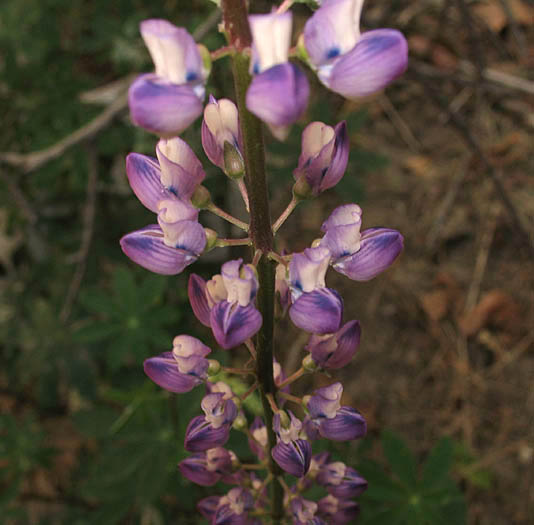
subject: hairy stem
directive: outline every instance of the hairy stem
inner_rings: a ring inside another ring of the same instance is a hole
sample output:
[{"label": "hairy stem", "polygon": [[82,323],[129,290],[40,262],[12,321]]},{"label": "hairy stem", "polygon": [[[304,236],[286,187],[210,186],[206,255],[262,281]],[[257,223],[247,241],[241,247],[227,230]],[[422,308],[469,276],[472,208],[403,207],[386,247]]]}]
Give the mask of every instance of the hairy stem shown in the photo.
[{"label": "hairy stem", "polygon": [[[249,58],[243,52],[251,43],[251,35],[248,20],[245,0],[223,0],[222,4],[225,29],[230,43],[237,51],[232,57],[233,74],[243,143],[245,166],[245,182],[248,194],[250,207],[250,224],[249,233],[254,249],[267,253],[271,252],[273,247],[273,235],[271,225],[268,191],[265,170],[265,157],[261,122],[247,110],[245,101],[247,89],[251,80],[248,70]],[[257,306],[263,317],[263,323],[256,339],[256,371],[268,435],[268,449],[269,470],[275,481],[272,485],[271,496],[271,514],[274,522],[278,524],[283,514],[283,488],[277,480],[282,471],[273,460],[270,451],[276,444],[276,437],[272,428],[273,413],[266,396],[274,395],[276,391],[273,375],[274,292],[275,278],[275,264],[264,256],[257,263],[259,286]]]}]

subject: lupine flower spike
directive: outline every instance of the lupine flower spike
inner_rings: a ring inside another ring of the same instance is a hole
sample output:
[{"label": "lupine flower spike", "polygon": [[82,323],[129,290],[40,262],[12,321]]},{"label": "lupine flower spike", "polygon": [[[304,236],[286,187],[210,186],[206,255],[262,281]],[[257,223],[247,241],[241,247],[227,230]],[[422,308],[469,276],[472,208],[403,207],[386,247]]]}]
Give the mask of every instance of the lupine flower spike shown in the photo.
[{"label": "lupine flower spike", "polygon": [[[380,227],[361,231],[362,209],[354,203],[336,207],[321,226],[322,236],[302,251],[275,253],[272,240],[300,200],[316,197],[337,184],[345,174],[349,153],[349,134],[345,120],[335,125],[318,121],[308,124],[303,131],[290,204],[274,223],[269,222],[270,211],[257,205],[268,200],[267,191],[257,183],[253,151],[263,158],[261,133],[253,137],[247,129],[261,130],[260,118],[280,140],[288,134],[291,125],[305,114],[310,90],[305,73],[289,59],[292,26],[291,1],[285,0],[275,13],[247,16],[245,9],[235,12],[241,23],[224,22],[231,52],[250,58],[250,84],[245,61],[234,63],[243,70],[236,77],[243,119],[240,123],[237,106],[229,98],[211,99],[203,109],[205,85],[209,67],[207,55],[187,31],[163,20],[146,20],[140,30],[155,65],[155,73],[141,75],[130,88],[129,100],[132,122],[160,136],[153,157],[131,152],[126,159],[126,173],[133,192],[147,209],[155,214],[154,224],[125,235],[119,243],[130,260],[155,273],[171,275],[180,273],[204,253],[219,246],[251,245],[255,253],[250,265],[237,258],[223,262],[220,272],[207,280],[193,273],[188,278],[188,296],[195,317],[214,334],[211,349],[198,339],[182,333],[174,338],[171,350],[145,360],[144,371],[155,384],[171,393],[184,393],[206,385],[199,410],[186,427],[183,447],[190,453],[177,467],[186,479],[201,486],[234,485],[223,495],[210,496],[198,502],[198,511],[213,525],[260,525],[266,517],[277,522],[291,520],[296,525],[352,524],[360,511],[356,499],[367,489],[367,481],[350,465],[331,459],[327,451],[312,455],[317,440],[347,441],[362,438],[367,430],[365,419],[356,409],[342,404],[343,385],[337,381],[299,397],[292,384],[305,374],[341,369],[352,361],[360,344],[361,328],[358,320],[343,321],[344,305],[340,294],[325,284],[329,267],[355,281],[369,281],[394,263],[403,248],[403,236],[395,230]],[[360,34],[359,21],[363,0],[325,0],[306,24],[302,40],[306,59],[326,86],[350,99],[382,89],[406,68],[407,47],[404,37],[395,30],[382,29]],[[177,135],[203,113],[201,141],[207,158],[238,184],[251,218],[248,224],[217,207],[203,183],[206,175],[202,165],[189,145]],[[295,327],[306,333],[307,342],[301,368],[289,374],[284,368],[284,351],[293,335],[280,333],[280,344],[273,344],[274,289],[279,299],[278,318],[288,315]],[[219,239],[214,231],[200,225],[199,211],[214,213],[250,234],[246,239]],[[211,358],[212,351],[231,350],[244,344],[248,360],[239,368],[228,367]],[[257,463],[242,463],[228,445],[232,432],[244,432]],[[246,411],[250,394],[259,393],[266,417],[249,418]],[[329,494],[314,502],[304,497],[315,483]],[[252,39],[250,50],[242,48],[251,36],[233,34],[249,21]],[[269,501],[270,483],[285,494]],[[296,403],[301,419],[285,407]],[[223,0],[223,14],[231,3]],[[231,374],[240,375],[234,384]]]}]

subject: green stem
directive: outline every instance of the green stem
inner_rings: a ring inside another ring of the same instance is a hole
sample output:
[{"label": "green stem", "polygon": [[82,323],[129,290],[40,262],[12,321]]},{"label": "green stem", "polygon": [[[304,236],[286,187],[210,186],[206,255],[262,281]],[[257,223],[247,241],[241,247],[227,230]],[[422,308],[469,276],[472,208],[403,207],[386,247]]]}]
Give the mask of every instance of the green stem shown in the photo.
[{"label": "green stem", "polygon": [[[222,5],[225,28],[230,43],[237,51],[232,57],[233,74],[243,143],[245,166],[245,179],[250,205],[250,224],[249,233],[254,249],[267,253],[272,251],[273,243],[267,183],[265,171],[265,157],[262,124],[246,107],[246,92],[251,80],[248,70],[249,58],[243,52],[252,42],[245,0],[223,0]],[[263,256],[258,262],[257,267],[259,286],[257,305],[263,319],[262,326],[256,337],[256,371],[268,435],[268,449],[269,470],[274,480],[271,493],[271,515],[274,522],[279,523],[283,515],[283,489],[278,480],[282,472],[271,456],[271,450],[276,444],[276,437],[272,428],[273,413],[266,396],[276,394],[273,373],[274,296],[275,274],[275,263]]]}]

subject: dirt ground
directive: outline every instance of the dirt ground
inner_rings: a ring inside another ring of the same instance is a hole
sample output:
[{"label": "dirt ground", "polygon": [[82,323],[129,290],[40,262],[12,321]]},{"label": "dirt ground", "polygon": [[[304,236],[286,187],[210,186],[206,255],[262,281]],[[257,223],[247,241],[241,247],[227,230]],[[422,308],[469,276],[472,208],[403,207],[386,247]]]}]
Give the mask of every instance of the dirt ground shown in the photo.
[{"label": "dirt ground", "polygon": [[[341,373],[350,401],[368,417],[370,432],[391,427],[403,435],[419,455],[424,455],[440,435],[449,435],[470,449],[473,461],[458,475],[469,501],[469,523],[485,525],[527,524],[534,514],[534,283],[533,246],[534,242],[533,83],[512,87],[515,78],[524,77],[533,59],[532,20],[521,23],[521,9],[528,3],[510,2],[516,13],[514,28],[500,10],[505,2],[476,3],[471,10],[469,31],[460,7],[437,12],[417,2],[400,10],[397,18],[406,21],[412,57],[410,69],[396,85],[369,105],[373,124],[351,138],[353,143],[384,154],[391,160],[389,166],[365,177],[363,228],[381,226],[399,229],[405,237],[405,252],[392,269],[369,283],[353,283],[332,272],[328,285],[341,290],[346,304],[345,319],[358,318],[362,321],[363,341],[354,363]],[[318,233],[322,218],[340,201],[332,198],[300,212],[300,227]],[[509,76],[496,81],[475,73],[477,59],[488,70],[506,71]],[[472,482],[471,473],[484,470],[490,480],[486,489]],[[510,211],[520,220],[524,232],[519,229]],[[466,80],[465,71],[470,71],[472,82]]]}]

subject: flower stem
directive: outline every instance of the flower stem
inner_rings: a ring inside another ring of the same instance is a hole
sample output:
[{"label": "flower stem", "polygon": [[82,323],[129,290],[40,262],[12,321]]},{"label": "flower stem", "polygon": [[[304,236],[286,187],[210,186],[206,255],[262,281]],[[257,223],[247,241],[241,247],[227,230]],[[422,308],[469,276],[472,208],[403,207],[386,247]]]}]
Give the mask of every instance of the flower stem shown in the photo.
[{"label": "flower stem", "polygon": [[302,398],[292,395],[282,391],[278,391],[278,395],[289,401],[294,403],[298,405],[302,405]]},{"label": "flower stem", "polygon": [[255,373],[253,369],[246,369],[227,367],[221,367],[221,370],[227,373],[243,375],[254,375]]},{"label": "flower stem", "polygon": [[247,190],[243,178],[242,178],[237,181],[237,183],[238,187],[244,202],[247,212],[250,212],[249,200]]},{"label": "flower stem", "polygon": [[294,210],[298,203],[298,199],[294,196],[290,202],[287,207],[284,211],[272,226],[273,232],[275,235],[277,232],[287,219]]},{"label": "flower stem", "polygon": [[291,375],[278,385],[278,389],[280,389],[290,384],[299,378],[306,373],[306,369],[305,371],[302,367],[299,369]]},{"label": "flower stem", "polygon": [[249,246],[253,243],[252,242],[249,237],[241,239],[236,239],[218,238],[216,242],[216,246],[218,247],[239,246]]},{"label": "flower stem", "polygon": [[246,231],[250,230],[249,229],[249,225],[246,223],[234,217],[218,207],[214,203],[210,203],[206,209],[209,211],[222,218],[234,225]]},{"label": "flower stem", "polygon": [[277,14],[282,14],[288,10],[293,4],[295,0],[284,0],[284,2],[279,6],[277,10]]}]

